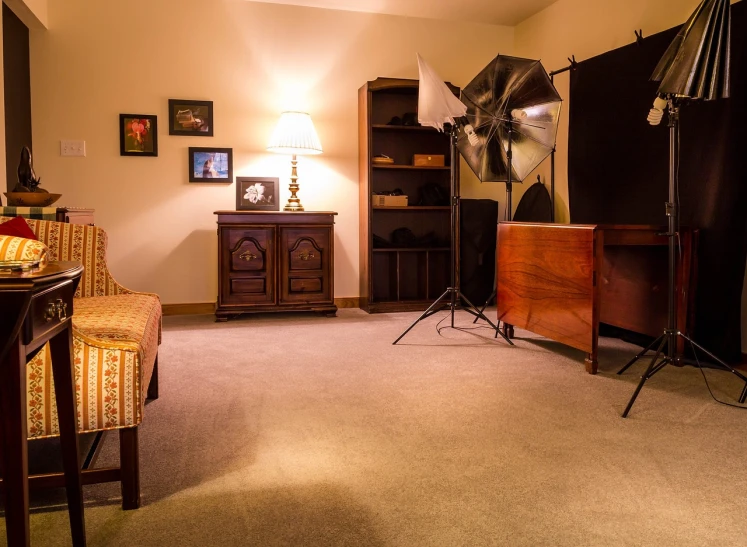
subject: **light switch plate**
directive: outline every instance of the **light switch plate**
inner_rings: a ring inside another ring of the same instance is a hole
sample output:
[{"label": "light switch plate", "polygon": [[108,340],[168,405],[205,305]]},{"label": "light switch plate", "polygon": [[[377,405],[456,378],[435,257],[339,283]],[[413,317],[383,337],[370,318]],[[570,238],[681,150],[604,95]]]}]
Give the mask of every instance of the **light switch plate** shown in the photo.
[{"label": "light switch plate", "polygon": [[60,140],[60,156],[84,157],[86,156],[85,141],[81,140]]}]

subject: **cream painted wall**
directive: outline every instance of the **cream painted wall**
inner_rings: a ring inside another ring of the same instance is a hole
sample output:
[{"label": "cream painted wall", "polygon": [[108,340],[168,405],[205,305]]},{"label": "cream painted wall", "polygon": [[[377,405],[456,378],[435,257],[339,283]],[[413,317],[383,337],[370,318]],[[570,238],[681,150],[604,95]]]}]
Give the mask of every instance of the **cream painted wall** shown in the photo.
[{"label": "cream painted wall", "polygon": [[[642,29],[645,37],[682,24],[696,8],[700,0],[561,0],[515,27],[515,51],[518,56],[541,59],[548,72],[568,65],[567,58],[573,55],[580,61],[634,42],[635,38],[634,30]],[[568,105],[565,104],[557,141],[556,168],[556,217],[559,222],[569,222],[567,169],[568,163]],[[555,77],[556,87],[565,101],[569,96],[570,75],[566,73]],[[743,351],[747,353],[747,288],[743,292],[743,304],[742,339]],[[545,177],[549,177],[549,160],[537,169]],[[520,195],[523,189],[519,188],[515,194]]]},{"label": "cream painted wall", "polygon": [[[214,210],[235,209],[235,185],[187,183],[187,148],[191,146],[233,147],[235,176],[280,176],[284,204],[290,172],[290,158],[265,152],[266,144],[281,111],[296,108],[311,113],[325,151],[323,155],[299,157],[300,196],[307,210],[334,210],[338,212],[336,228],[336,297],[358,296],[357,89],[378,76],[417,78],[416,52],[420,52],[445,79],[464,86],[497,53],[512,53],[513,28],[473,24],[453,24],[430,20],[254,3],[241,0],[105,0],[49,0],[49,31],[31,33],[31,74],[35,167],[48,190],[63,193],[62,205],[95,207],[97,224],[109,232],[108,262],[115,277],[129,288],[159,292],[164,303],[215,302],[217,290],[217,248]],[[214,100],[215,138],[168,136],[167,100],[173,98]],[[159,158],[119,157],[118,113],[158,114]],[[464,196],[503,199],[503,185],[479,185],[473,177],[464,176]],[[85,139],[87,158],[59,157],[60,139]]]}]

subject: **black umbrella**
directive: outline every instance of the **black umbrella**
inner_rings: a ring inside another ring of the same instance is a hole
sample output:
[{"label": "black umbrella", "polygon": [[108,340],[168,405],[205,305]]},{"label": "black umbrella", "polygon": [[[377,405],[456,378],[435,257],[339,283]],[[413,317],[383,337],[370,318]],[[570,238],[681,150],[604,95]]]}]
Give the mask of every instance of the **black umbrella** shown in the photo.
[{"label": "black umbrella", "polygon": [[[475,133],[471,141],[466,132],[460,133],[458,144],[459,150],[471,168],[482,182],[521,181],[551,153],[555,145],[561,104],[561,99],[540,61],[499,55],[492,61],[462,90],[461,100],[467,107],[467,118]],[[509,148],[512,152],[512,171],[509,178],[508,167],[509,161],[508,154]]]},{"label": "black umbrella", "polygon": [[658,93],[664,95],[710,100],[729,97],[730,80],[729,75],[730,53],[730,0],[703,0],[695,11],[681,29],[658,64],[652,76],[652,80],[661,82]]}]

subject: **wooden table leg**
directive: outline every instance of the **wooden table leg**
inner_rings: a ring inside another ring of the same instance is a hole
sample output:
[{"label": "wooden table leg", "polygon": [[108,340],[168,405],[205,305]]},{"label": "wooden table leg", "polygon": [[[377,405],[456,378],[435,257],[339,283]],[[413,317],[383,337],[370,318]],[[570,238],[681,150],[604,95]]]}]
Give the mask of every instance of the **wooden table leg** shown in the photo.
[{"label": "wooden table leg", "polygon": [[15,342],[10,348],[6,358],[0,365],[0,403],[2,407],[2,437],[3,476],[5,499],[5,515],[8,547],[26,547],[30,545],[27,441],[25,355],[21,355],[21,345]]},{"label": "wooden table leg", "polygon": [[74,365],[72,354],[73,343],[72,336],[72,330],[69,325],[66,330],[58,334],[50,340],[51,355],[61,443],[69,516],[73,545],[77,547],[86,546],[80,459],[78,439],[77,408]]}]

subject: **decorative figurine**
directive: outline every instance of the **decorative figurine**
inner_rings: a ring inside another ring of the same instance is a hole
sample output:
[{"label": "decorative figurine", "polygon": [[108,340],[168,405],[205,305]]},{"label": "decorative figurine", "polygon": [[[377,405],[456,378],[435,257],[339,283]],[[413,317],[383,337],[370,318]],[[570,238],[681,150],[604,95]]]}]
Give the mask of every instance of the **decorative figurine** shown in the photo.
[{"label": "decorative figurine", "polygon": [[34,171],[31,151],[26,145],[21,152],[21,156],[17,172],[18,178],[18,183],[12,192],[29,192],[48,193],[48,191],[39,187],[41,178],[37,178]]}]

